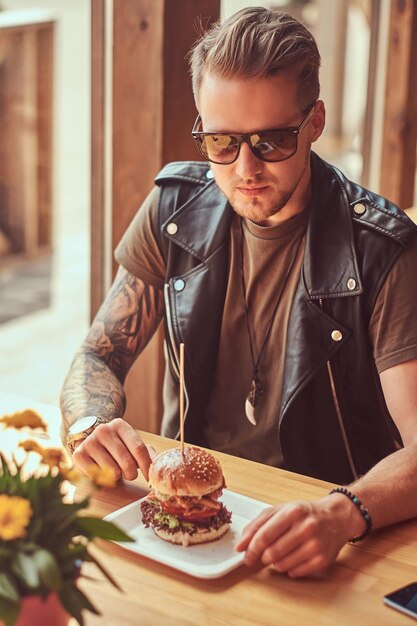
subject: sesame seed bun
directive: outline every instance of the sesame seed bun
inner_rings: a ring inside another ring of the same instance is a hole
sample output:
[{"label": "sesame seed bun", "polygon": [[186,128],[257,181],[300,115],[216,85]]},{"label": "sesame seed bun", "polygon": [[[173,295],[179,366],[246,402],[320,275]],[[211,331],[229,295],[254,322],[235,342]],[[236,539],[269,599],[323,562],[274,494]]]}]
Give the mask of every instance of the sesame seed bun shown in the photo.
[{"label": "sesame seed bun", "polygon": [[185,445],[183,455],[180,448],[172,448],[157,455],[153,460],[149,470],[149,482],[152,488],[161,493],[171,496],[201,496],[206,495],[224,486],[224,480],[221,466],[212,454],[200,448]]},{"label": "sesame seed bun", "polygon": [[174,533],[170,533],[160,528],[152,528],[157,536],[171,543],[186,546],[211,542],[221,538],[228,530],[231,525],[227,523],[216,529],[210,529],[192,534],[187,533],[182,531],[178,531]]}]

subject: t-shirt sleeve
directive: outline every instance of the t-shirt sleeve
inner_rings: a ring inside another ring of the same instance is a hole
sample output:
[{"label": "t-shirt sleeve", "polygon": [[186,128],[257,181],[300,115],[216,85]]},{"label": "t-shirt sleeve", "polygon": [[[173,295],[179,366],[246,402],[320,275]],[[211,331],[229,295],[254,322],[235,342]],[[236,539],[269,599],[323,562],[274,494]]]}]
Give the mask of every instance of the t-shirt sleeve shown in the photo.
[{"label": "t-shirt sleeve", "polygon": [[162,288],[165,281],[165,262],[156,238],[157,224],[157,213],[159,198],[159,187],[154,187],[145,200],[122,237],[115,250],[115,258],[117,262],[135,276],[146,283],[158,288]]},{"label": "t-shirt sleeve", "polygon": [[416,278],[417,264],[417,238],[411,245],[402,253],[394,264],[378,295],[372,315],[369,327],[369,332],[373,348],[375,363],[379,373],[403,362],[417,358],[417,282]]}]

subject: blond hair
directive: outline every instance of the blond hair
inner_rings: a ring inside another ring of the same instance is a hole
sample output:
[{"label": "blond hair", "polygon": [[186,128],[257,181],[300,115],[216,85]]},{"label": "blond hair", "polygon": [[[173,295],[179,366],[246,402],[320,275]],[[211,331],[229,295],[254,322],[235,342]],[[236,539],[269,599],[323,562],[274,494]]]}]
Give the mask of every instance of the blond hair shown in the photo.
[{"label": "blond hair", "polygon": [[313,36],[302,23],[287,13],[273,11],[258,6],[240,10],[222,23],[215,23],[196,43],[190,53],[190,66],[194,96],[197,102],[200,87],[205,73],[226,77],[264,78],[280,74],[288,74],[297,81],[300,108],[304,110],[319,97],[320,86],[319,81],[320,54]]}]

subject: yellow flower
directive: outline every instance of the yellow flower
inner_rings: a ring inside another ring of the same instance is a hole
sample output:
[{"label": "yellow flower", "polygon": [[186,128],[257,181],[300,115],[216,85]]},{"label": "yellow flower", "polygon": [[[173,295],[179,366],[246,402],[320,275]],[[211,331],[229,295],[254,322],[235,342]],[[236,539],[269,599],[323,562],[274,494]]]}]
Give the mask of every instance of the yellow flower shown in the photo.
[{"label": "yellow flower", "polygon": [[64,479],[68,481],[73,484],[77,484],[83,481],[83,480],[87,480],[86,477],[79,472],[75,469],[71,467],[67,468],[65,467],[61,467],[61,473]]},{"label": "yellow flower", "polygon": [[36,452],[41,455],[43,451],[43,447],[35,441],[33,440],[26,440],[24,441],[19,443],[19,447],[20,447],[27,452],[31,452],[32,451]]},{"label": "yellow flower", "polygon": [[4,424],[7,427],[12,427],[18,429],[22,428],[41,429],[47,432],[47,425],[39,414],[32,409],[25,409],[11,414],[5,415],[0,418],[0,423]]},{"label": "yellow flower", "polygon": [[90,465],[87,469],[87,474],[94,484],[98,486],[112,488],[116,486],[117,481],[115,473],[113,469],[109,466],[105,466],[101,468],[96,465]]},{"label": "yellow flower", "polygon": [[5,494],[0,494],[0,539],[7,541],[11,541],[25,536],[27,527],[33,512],[29,500],[21,498],[17,496],[9,496]]},{"label": "yellow flower", "polygon": [[19,443],[19,446],[27,452],[33,451],[39,454],[42,458],[42,462],[51,467],[61,466],[65,459],[64,451],[59,448],[45,448],[39,444],[35,441],[31,440],[26,440]]}]

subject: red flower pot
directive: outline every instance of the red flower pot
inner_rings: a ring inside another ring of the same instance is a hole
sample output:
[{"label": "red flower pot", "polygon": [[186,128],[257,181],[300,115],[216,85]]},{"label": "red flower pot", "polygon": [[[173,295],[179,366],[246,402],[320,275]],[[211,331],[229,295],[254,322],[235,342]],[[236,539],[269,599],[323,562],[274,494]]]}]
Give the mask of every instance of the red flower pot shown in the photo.
[{"label": "red flower pot", "polygon": [[29,596],[22,598],[21,609],[17,620],[14,626],[67,626],[71,616],[67,613],[61,605],[56,593],[52,591],[45,600],[38,596]]}]

